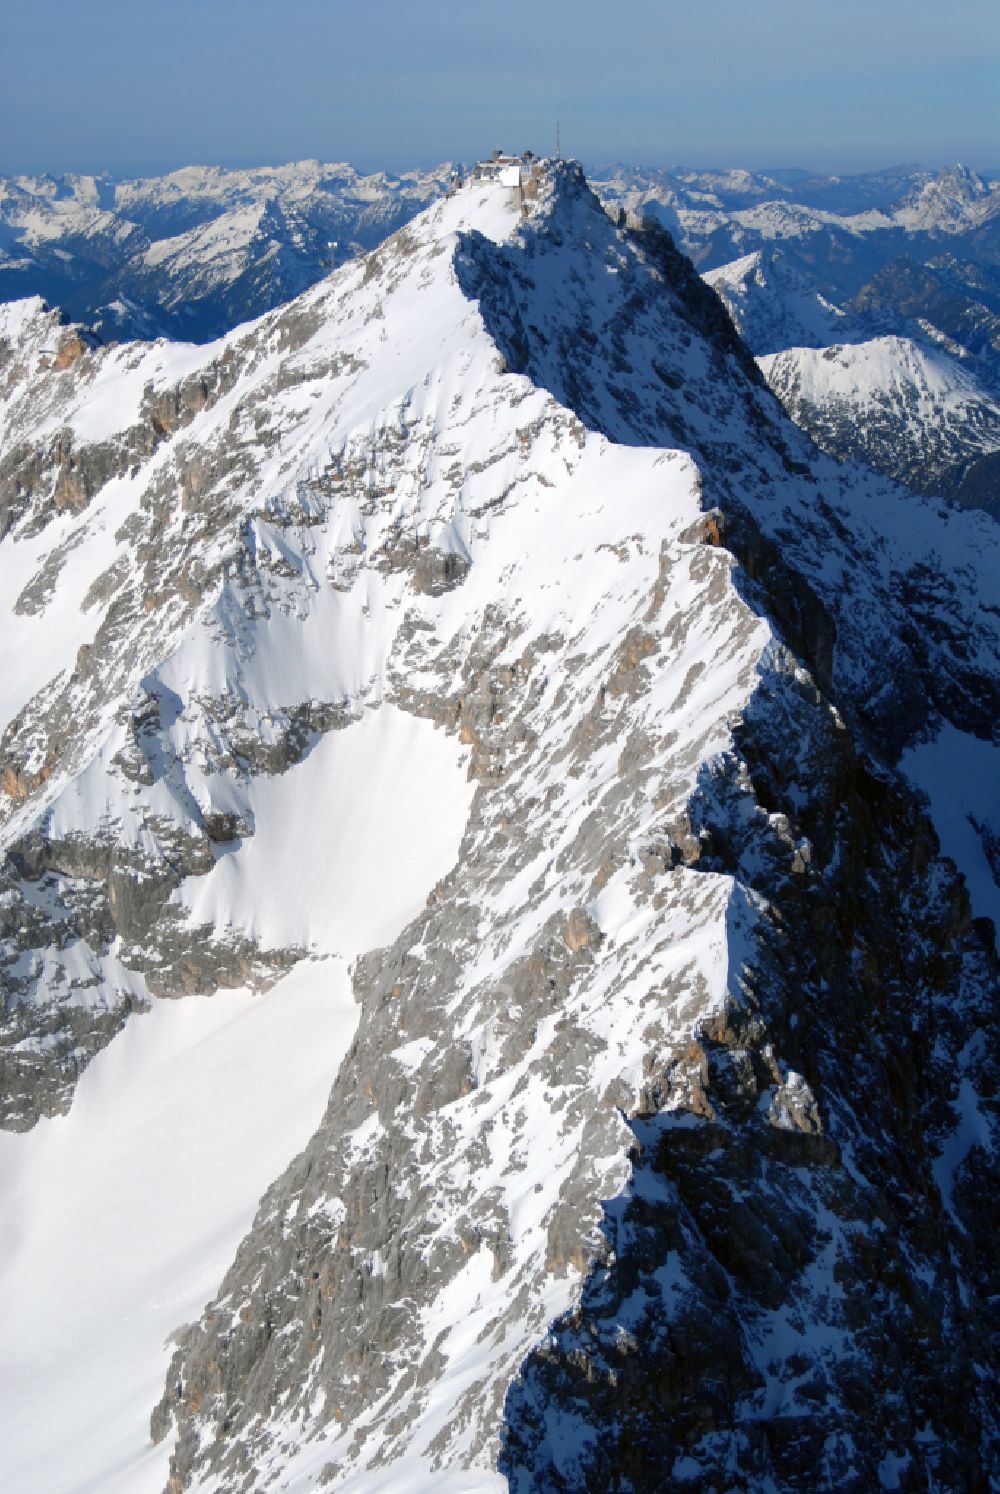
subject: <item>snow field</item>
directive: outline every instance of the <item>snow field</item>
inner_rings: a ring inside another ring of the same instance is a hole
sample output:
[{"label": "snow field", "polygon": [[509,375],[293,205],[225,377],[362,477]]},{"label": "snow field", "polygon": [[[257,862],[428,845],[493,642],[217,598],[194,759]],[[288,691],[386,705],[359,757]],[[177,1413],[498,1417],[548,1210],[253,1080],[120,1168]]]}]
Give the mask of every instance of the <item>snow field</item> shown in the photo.
[{"label": "snow field", "polygon": [[454,737],[387,704],[346,728],[323,736],[303,761],[280,775],[253,779],[247,797],[258,829],[236,851],[223,855],[208,877],[189,879],[178,894],[194,925],[212,924],[219,934],[234,927],[252,936],[264,948],[300,947],[322,954],[354,955],[389,942],[422,905],[431,886],[452,867],[474,790],[463,772],[467,754]]},{"label": "snow field", "polygon": [[154,1449],[149,1442],[149,1417],[162,1389],[172,1331],[201,1311],[252,1219],[260,1194],[312,1132],[322,1115],[330,1084],[355,1031],[357,1015],[343,961],[302,962],[264,996],[238,990],[154,1004],[149,1014],[131,1018],[124,1031],[86,1070],[69,1116],[39,1122],[27,1135],[0,1134],[0,1319],[4,1323],[0,1354],[0,1485],[11,1494],[159,1494],[166,1480],[170,1441]]}]

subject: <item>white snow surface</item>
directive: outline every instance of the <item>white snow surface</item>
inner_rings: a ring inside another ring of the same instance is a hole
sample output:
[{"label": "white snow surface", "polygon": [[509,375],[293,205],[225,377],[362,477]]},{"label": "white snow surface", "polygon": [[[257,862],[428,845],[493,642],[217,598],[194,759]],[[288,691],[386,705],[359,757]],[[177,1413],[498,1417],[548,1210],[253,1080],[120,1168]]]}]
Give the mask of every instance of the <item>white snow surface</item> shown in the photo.
[{"label": "white snow surface", "polygon": [[0,1134],[0,1322],[0,1487],[11,1494],[159,1494],[166,1481],[170,1442],[151,1448],[148,1418],[163,1385],[172,1331],[201,1310],[250,1223],[262,1190],[310,1135],[321,1117],[330,1084],[355,1032],[357,1013],[343,961],[304,961],[264,996],[238,990],[155,1004],[150,1014],[135,1018],[84,1074],[70,1115],[41,1122],[27,1135]]},{"label": "white snow surface", "polygon": [[474,790],[463,771],[467,754],[454,738],[388,704],[344,729],[326,734],[303,761],[283,774],[255,780],[248,798],[258,829],[237,851],[222,856],[209,876],[189,879],[179,894],[196,925],[212,924],[220,933],[234,926],[254,936],[263,948],[285,948],[290,944],[324,954],[353,954],[391,942],[407,918],[418,912],[431,886],[452,867]]},{"label": "white snow surface", "polygon": [[969,404],[994,405],[972,376],[948,355],[920,347],[913,340],[896,336],[885,336],[858,343],[828,346],[821,348],[797,347],[757,360],[770,383],[779,375],[781,385],[794,377],[799,398],[821,405],[838,398],[848,399],[862,411],[866,405],[900,392],[919,402],[923,419],[966,414]]}]

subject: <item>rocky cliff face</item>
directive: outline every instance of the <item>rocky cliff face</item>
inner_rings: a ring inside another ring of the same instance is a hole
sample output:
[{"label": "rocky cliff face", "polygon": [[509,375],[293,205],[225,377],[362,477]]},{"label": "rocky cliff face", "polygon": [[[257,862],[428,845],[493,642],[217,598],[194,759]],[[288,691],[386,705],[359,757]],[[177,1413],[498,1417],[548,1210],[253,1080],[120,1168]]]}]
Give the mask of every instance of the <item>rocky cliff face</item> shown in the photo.
[{"label": "rocky cliff face", "polygon": [[[47,637],[44,667],[13,675],[3,740],[9,969],[8,1124],[69,1104],[78,1068],[142,1002],[248,980],[265,984],[308,950],[337,948],[320,881],[311,924],[255,860],[331,742],[371,720],[408,721],[461,749],[470,787],[458,855],[401,933],[354,943],[360,1021],[316,1134],[268,1192],[213,1301],[180,1335],[150,1431],[170,1455],[169,1489],[353,1489],[986,1488],[1000,1467],[990,1384],[997,1365],[995,1215],[986,1183],[996,1159],[996,883],[983,873],[1000,819],[986,787],[962,784],[965,840],[943,857],[944,797],[925,755],[945,739],[988,753],[1000,705],[995,527],[820,457],[783,414],[719,303],[662,230],[615,228],[574,166],[554,165],[525,217],[492,185],[469,187],[323,286],[209,349],[87,351],[66,371],[38,367],[55,332],[36,305],[7,331],[9,408],[22,444],[3,542],[35,610],[11,611],[14,639]],[[56,435],[89,478],[78,504],[58,503]],[[97,396],[128,356],[131,415]]]}]

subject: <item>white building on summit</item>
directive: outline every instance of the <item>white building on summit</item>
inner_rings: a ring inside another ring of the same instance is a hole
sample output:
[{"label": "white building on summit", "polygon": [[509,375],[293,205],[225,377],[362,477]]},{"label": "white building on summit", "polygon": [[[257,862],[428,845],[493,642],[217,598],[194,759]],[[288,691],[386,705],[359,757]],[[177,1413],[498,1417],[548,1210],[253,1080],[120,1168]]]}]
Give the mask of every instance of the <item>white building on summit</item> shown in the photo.
[{"label": "white building on summit", "polygon": [[492,180],[511,192],[513,206],[522,208],[526,200],[536,194],[540,161],[533,151],[527,150],[519,155],[510,155],[497,148],[489,159],[477,162],[472,171],[472,181]]}]

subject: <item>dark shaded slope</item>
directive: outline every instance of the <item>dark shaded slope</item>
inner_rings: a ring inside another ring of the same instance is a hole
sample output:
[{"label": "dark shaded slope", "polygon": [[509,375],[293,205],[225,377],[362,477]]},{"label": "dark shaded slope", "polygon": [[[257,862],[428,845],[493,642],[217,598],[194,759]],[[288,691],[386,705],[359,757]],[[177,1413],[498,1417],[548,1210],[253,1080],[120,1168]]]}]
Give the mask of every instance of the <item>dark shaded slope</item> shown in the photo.
[{"label": "dark shaded slope", "polygon": [[[661,228],[603,239],[581,180],[569,174],[552,221],[518,251],[470,240],[458,265],[510,367],[547,387],[588,425],[619,442],[682,444],[695,455],[743,575],[743,594],[777,623],[800,662],[764,675],[731,757],[710,772],[690,810],[695,866],[734,877],[729,1010],[725,1020],[699,1033],[682,1062],[696,1075],[690,1106],[664,1109],[679,1074],[652,1069],[646,1109],[633,1118],[636,1169],[628,1193],[607,1207],[606,1252],[595,1264],[578,1308],[553,1327],[507,1395],[504,1467],[514,1491],[714,1487],[863,1490],[898,1478],[897,1488],[987,1489],[1000,1470],[1000,1448],[985,1365],[997,1363],[997,1216],[986,1185],[1000,1071],[995,1045],[998,973],[992,924],[972,921],[967,898],[915,796],[890,770],[900,749],[940,711],[970,731],[988,735],[998,718],[996,659],[973,667],[952,579],[927,564],[887,577],[850,526],[849,483],[898,512],[904,501],[853,470],[837,484],[777,413],[726,316]],[[823,574],[832,551],[865,582],[865,622]],[[600,266],[586,287],[571,273],[561,285],[553,264],[582,241]],[[747,901],[767,910],[755,936],[745,934]],[[601,271],[614,273],[618,296],[602,298],[594,283]],[[979,1129],[971,1145],[951,1140],[967,1133],[970,1094]],[[813,533],[792,538],[786,526],[794,511]]]}]

